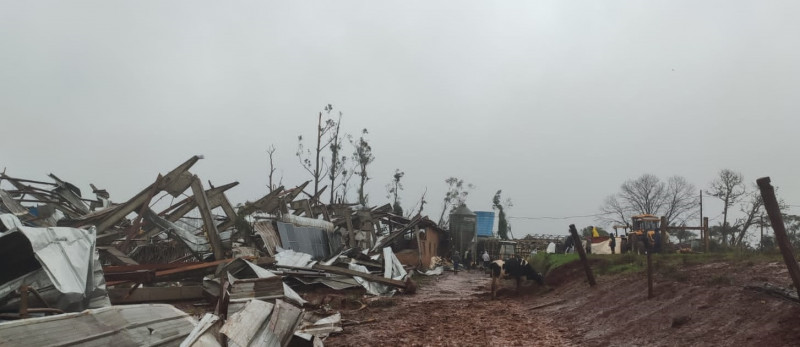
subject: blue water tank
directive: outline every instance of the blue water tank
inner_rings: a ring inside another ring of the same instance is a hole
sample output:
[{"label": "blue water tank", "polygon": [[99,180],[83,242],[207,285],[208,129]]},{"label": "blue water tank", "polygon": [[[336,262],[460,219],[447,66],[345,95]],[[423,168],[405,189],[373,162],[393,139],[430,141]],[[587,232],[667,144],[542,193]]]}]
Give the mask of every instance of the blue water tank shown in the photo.
[{"label": "blue water tank", "polygon": [[477,235],[484,237],[492,237],[493,235],[494,216],[495,216],[493,211],[475,211],[477,222]]}]

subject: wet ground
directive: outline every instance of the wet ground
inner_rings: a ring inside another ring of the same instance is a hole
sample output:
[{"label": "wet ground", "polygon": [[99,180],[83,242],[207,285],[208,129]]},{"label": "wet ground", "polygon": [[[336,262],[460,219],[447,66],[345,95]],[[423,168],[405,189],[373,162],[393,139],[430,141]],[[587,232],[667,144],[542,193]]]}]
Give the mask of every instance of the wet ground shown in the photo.
[{"label": "wet ground", "polygon": [[369,323],[345,327],[345,334],[331,337],[325,341],[327,346],[350,346],[381,345],[425,346],[472,345],[495,346],[515,345],[520,346],[570,346],[570,342],[562,336],[566,329],[555,328],[550,318],[535,313],[535,307],[544,303],[535,296],[544,290],[534,283],[526,283],[520,295],[516,295],[513,281],[504,281],[497,300],[491,300],[489,295],[490,277],[476,270],[471,272],[447,273],[441,276],[420,279],[420,288],[416,294],[396,297],[379,305],[372,305],[357,311],[343,312],[343,318],[352,321],[373,321]]},{"label": "wet ground", "polygon": [[417,294],[386,298],[354,299],[367,302],[361,309],[340,310],[347,323],[342,334],[329,337],[325,342],[327,346],[508,346],[760,346],[800,346],[800,303],[751,289],[766,283],[787,288],[791,286],[784,264],[778,262],[738,261],[694,264],[687,257],[686,265],[655,275],[654,296],[648,300],[646,276],[641,273],[602,276],[597,274],[597,286],[589,287],[581,263],[568,264],[547,275],[547,289],[527,282],[518,295],[514,289],[514,281],[503,281],[497,301],[489,299],[490,277],[480,272],[447,273],[437,277],[415,277],[420,283]]}]

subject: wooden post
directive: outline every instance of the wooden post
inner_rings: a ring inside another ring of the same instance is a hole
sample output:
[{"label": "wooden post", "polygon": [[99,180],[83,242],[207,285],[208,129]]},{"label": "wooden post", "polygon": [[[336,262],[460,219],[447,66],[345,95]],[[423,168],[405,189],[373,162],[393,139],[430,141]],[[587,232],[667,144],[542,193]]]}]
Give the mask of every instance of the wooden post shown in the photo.
[{"label": "wooden post", "polygon": [[20,305],[19,314],[20,318],[28,318],[28,310],[29,306],[28,293],[28,286],[23,284],[20,288]]},{"label": "wooden post", "polygon": [[224,252],[217,228],[211,213],[207,198],[200,179],[195,175],[192,180],[191,187],[194,197],[203,220],[208,240],[213,252],[215,260],[219,260],[224,259]]},{"label": "wooden post", "polygon": [[762,250],[763,252],[763,234],[764,230],[763,213],[760,217],[760,237],[759,250]]},{"label": "wooden post", "polygon": [[791,244],[787,235],[779,206],[775,195],[774,188],[771,186],[769,177],[764,177],[757,180],[758,185],[764,202],[764,205],[770,219],[776,240],[779,246],[795,288],[800,296],[800,267],[797,262]]},{"label": "wooden post", "polygon": [[648,287],[648,299],[654,298],[653,297],[653,281],[652,266],[652,262],[651,258],[652,250],[650,247],[647,247],[646,255],[647,261],[647,265]]},{"label": "wooden post", "polygon": [[[703,198],[703,192],[701,188],[700,193],[700,198],[699,202],[700,212],[700,219],[701,225],[702,227],[703,219],[703,202],[702,204]],[[705,231],[704,229],[701,229],[701,236],[700,234],[701,239],[704,239]]]},{"label": "wooden post", "polygon": [[574,224],[569,224],[569,230],[572,236],[574,245],[579,254],[585,270],[589,284],[592,286],[597,285],[591,269],[584,249],[579,237],[578,232]]},{"label": "wooden post", "polygon": [[704,234],[705,248],[705,252],[708,253],[709,251],[709,219],[708,217],[704,217],[703,224]]}]

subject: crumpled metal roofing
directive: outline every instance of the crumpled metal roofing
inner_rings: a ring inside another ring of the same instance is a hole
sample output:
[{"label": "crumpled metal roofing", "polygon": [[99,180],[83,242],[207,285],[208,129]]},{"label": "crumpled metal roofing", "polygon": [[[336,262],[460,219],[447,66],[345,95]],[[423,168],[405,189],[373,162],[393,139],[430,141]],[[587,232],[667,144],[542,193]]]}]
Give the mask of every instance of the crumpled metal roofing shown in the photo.
[{"label": "crumpled metal roofing", "polygon": [[168,233],[175,236],[194,253],[200,255],[211,252],[211,247],[207,239],[203,237],[195,235],[190,231],[157,215],[156,213],[149,209],[147,209],[144,216],[145,220],[157,226]]},{"label": "crumpled metal roofing", "polygon": [[275,256],[275,258],[277,265],[282,266],[303,267],[310,268],[316,262],[312,260],[311,254],[296,252],[290,249],[280,249]]},{"label": "crumpled metal roofing", "polygon": [[182,340],[188,336],[196,324],[194,319],[171,305],[163,304],[142,304],[113,306],[79,312],[0,323],[0,346],[49,346],[54,345],[65,346],[70,345],[95,346],[179,346]]},{"label": "crumpled metal roofing", "polygon": [[[24,235],[30,245],[33,255],[26,253],[26,244],[20,244],[19,253],[12,255],[18,259],[24,259],[33,256],[42,267],[1,284],[0,285],[0,300],[10,295],[22,285],[30,285],[42,294],[51,306],[67,311],[78,311],[88,308],[95,308],[111,305],[105,286],[105,282],[95,247],[95,231],[93,227],[86,229],[59,227],[36,228],[23,226],[19,219],[11,214],[1,214],[0,221],[8,230],[0,235],[0,242],[20,241],[12,236],[17,233]],[[8,302],[15,303],[14,299]]]},{"label": "crumpled metal roofing", "polygon": [[296,226],[292,224],[280,222],[276,222],[283,248],[291,249],[296,251],[310,254],[314,259],[327,259],[330,255],[327,232],[323,229],[312,227],[306,227]]}]

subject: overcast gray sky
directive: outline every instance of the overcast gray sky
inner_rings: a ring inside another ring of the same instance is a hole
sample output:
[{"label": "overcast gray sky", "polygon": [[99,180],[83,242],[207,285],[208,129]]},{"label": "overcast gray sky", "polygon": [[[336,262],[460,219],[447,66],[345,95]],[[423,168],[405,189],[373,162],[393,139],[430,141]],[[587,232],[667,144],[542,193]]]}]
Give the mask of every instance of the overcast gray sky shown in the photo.
[{"label": "overcast gray sky", "polygon": [[[405,172],[402,206],[411,207],[427,187],[427,214],[438,217],[447,177],[456,176],[476,185],[466,202],[472,210],[490,210],[493,193],[500,188],[513,202],[511,217],[560,217],[595,214],[605,197],[617,191],[624,180],[646,173],[683,176],[699,188],[706,188],[721,168],[742,172],[748,182],[769,175],[787,203],[800,205],[796,133],[800,127],[799,2],[789,1],[405,1],[392,3],[365,1],[0,1],[0,165],[12,176],[44,180],[50,171],[88,191],[88,183],[109,189],[113,201],[122,202],[195,153],[206,155],[192,171],[212,183],[242,182],[228,194],[234,203],[257,199],[265,193],[268,167],[265,150],[271,143],[277,147],[276,165],[287,187],[310,179],[294,156],[299,133],[311,138],[318,113],[328,102],[343,113],[342,129],[353,134],[366,127],[376,157],[368,186],[372,204],[385,203],[385,187],[397,167]],[[514,236],[532,233],[564,233],[571,222],[580,227],[595,223],[593,217],[562,219],[511,219]],[[720,214],[721,204],[706,198],[706,216]]]}]

